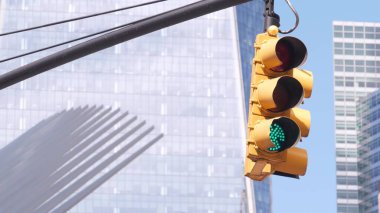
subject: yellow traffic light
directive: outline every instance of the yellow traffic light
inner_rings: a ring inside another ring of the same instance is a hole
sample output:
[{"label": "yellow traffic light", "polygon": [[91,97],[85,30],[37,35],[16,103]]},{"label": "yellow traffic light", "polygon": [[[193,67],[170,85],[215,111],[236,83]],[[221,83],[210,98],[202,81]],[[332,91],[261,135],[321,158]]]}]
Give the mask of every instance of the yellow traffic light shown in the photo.
[{"label": "yellow traffic light", "polygon": [[275,25],[268,28],[267,32],[257,35],[255,46],[255,57],[253,61],[251,85],[250,103],[248,120],[247,143],[247,152],[245,164],[245,175],[255,180],[264,180],[268,175],[275,174],[298,178],[299,175],[305,175],[307,167],[307,154],[306,150],[294,147],[302,138],[308,136],[311,123],[310,112],[296,107],[302,103],[304,99],[311,97],[313,82],[313,77],[310,71],[303,70],[297,67],[303,64],[307,57],[307,50],[304,44],[298,38],[287,36],[282,38],[278,37],[278,29]]}]

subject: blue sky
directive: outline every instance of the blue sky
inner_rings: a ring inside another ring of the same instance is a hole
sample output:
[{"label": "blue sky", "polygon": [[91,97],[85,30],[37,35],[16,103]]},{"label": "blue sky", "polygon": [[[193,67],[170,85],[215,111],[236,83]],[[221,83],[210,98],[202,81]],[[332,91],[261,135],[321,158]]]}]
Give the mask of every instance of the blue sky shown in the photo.
[{"label": "blue sky", "polygon": [[[301,107],[311,111],[312,119],[312,124],[310,136],[303,141],[299,146],[307,149],[309,157],[309,162],[307,174],[299,180],[285,178],[275,176],[272,180],[272,189],[273,213],[331,213],[336,212],[335,157],[333,91],[332,38],[332,20],[345,21],[357,21],[380,22],[380,15],[379,11],[380,5],[380,0],[365,0],[361,1],[347,0],[320,0],[316,1],[303,0],[290,0],[300,14],[300,24],[297,30],[291,34],[303,40],[307,47],[309,52],[308,59],[303,68],[314,72],[314,87],[311,99],[305,101],[305,105]],[[281,17],[282,30],[286,30],[293,26],[294,22],[294,17],[284,0],[275,0],[275,10]]]}]

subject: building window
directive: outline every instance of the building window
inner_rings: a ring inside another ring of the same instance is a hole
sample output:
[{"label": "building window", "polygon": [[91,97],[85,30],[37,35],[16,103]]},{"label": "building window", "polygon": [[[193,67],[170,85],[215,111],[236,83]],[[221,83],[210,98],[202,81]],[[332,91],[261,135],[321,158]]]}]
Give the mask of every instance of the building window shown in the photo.
[{"label": "building window", "polygon": [[344,35],[345,38],[353,38],[353,33],[350,32],[350,33],[345,32]]},{"label": "building window", "polygon": [[342,38],[343,36],[344,35],[340,32],[334,32],[334,37],[338,38]]},{"label": "building window", "polygon": [[364,34],[362,33],[355,33],[355,38],[364,38]]},{"label": "building window", "polygon": [[355,26],[355,31],[358,32],[363,32],[364,31],[364,27]]},{"label": "building window", "polygon": [[343,29],[343,27],[339,25],[335,25],[334,28],[335,31],[342,31]]}]

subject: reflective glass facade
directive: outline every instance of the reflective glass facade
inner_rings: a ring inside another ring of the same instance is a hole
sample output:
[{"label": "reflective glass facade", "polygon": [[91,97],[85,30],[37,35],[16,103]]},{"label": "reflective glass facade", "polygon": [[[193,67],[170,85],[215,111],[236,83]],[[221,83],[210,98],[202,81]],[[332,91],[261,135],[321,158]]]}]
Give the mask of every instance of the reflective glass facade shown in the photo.
[{"label": "reflective glass facade", "polygon": [[376,91],[368,96],[359,100],[357,107],[358,119],[358,139],[360,143],[359,148],[359,161],[358,165],[359,169],[359,196],[361,201],[359,207],[361,213],[378,213],[379,209],[378,204],[378,196],[380,189],[380,92]]},{"label": "reflective glass facade", "polygon": [[[241,60],[241,66],[243,82],[245,105],[245,109],[248,118],[250,90],[251,73],[252,65],[252,60],[254,56],[254,51],[253,44],[255,40],[256,35],[263,32],[263,28],[264,18],[263,14],[264,8],[264,4],[262,0],[256,0],[249,4],[241,5],[236,7],[239,39],[240,54]],[[253,182],[254,186],[255,195],[256,201],[256,208],[258,213],[271,213],[271,195],[270,193],[271,181],[269,177],[265,181],[261,182],[257,181]]]},{"label": "reflective glass facade", "polygon": [[380,60],[377,56],[380,52],[379,40],[380,38],[380,23],[352,22],[339,22],[337,21],[333,23],[334,61],[334,73],[335,113],[336,157],[337,193],[337,206],[338,212],[359,212],[359,204],[362,198],[359,193],[360,183],[358,167],[359,158],[358,148],[361,141],[357,139],[358,133],[357,125],[358,119],[356,105],[359,98],[366,96],[380,87]]},{"label": "reflective glass facade", "polygon": [[[177,25],[116,46],[65,65],[3,90],[0,94],[0,111],[2,118],[0,125],[0,145],[3,146],[47,116],[66,108],[85,105],[101,104],[128,110],[155,125],[156,131],[165,133],[165,138],[133,163],[80,203],[72,212],[236,212],[245,211],[246,205],[242,196],[244,189],[243,166],[245,137],[243,80],[247,83],[252,58],[254,34],[262,30],[262,0],[257,0],[236,9],[231,8]],[[184,0],[167,2],[145,7],[5,37],[0,40],[0,58],[5,58],[119,25],[192,2]],[[142,2],[137,0],[122,1],[118,0],[95,1],[91,0],[2,0],[1,5],[1,31],[5,32],[134,4]],[[269,182],[255,184],[257,212],[270,212]],[[0,73],[6,72],[68,46],[0,64]]]}]

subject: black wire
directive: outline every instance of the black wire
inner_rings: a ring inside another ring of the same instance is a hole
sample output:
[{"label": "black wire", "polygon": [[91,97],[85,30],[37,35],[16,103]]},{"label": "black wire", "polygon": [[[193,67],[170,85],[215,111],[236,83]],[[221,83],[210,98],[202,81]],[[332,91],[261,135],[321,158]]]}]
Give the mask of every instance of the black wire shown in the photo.
[{"label": "black wire", "polygon": [[101,34],[102,34],[119,29],[123,28],[127,26],[132,25],[141,21],[148,19],[149,18],[145,18],[137,21],[130,22],[126,24],[121,25],[108,29],[98,32],[88,35],[71,40],[60,43],[50,46],[36,50],[22,54],[18,55],[8,58],[0,60],[0,64],[1,63],[15,59],[25,56],[29,55],[43,51],[57,47],[74,42],[88,38]]},{"label": "black wire", "polygon": [[64,20],[47,24],[42,25],[33,27],[4,33],[0,34],[0,36],[4,36],[18,33],[28,31],[46,27],[60,24],[70,22],[79,20],[93,17],[97,16],[111,13],[129,9],[135,8],[148,5],[157,3],[165,1],[168,1],[166,0],[154,0],[156,1],[147,2],[140,4],[134,5],[112,10],[99,13],[92,14],[84,16],[71,19]]},{"label": "black wire", "polygon": [[65,42],[59,43],[54,45],[39,49],[29,52],[18,55],[8,58],[0,60],[0,64],[1,63],[15,59],[25,56],[40,52],[57,47],[74,42],[88,38],[98,35],[102,34],[119,29],[123,28],[127,26],[132,25],[150,18],[149,16],[148,18],[146,18],[131,22],[108,29],[98,32],[88,35],[74,39]]},{"label": "black wire", "polygon": [[[145,18],[140,20],[131,22],[126,24],[121,25],[108,29],[98,32],[88,35],[74,39],[60,43],[43,48],[39,49],[29,52],[18,55],[8,58],[0,60],[0,64],[1,63],[15,59],[25,56],[40,52],[57,47],[64,45],[81,40],[105,33],[119,29],[120,29],[127,26],[132,25],[141,21],[143,21],[147,19],[148,18]],[[164,1],[168,1],[166,0],[161,0],[157,1],[153,1],[156,3]],[[150,3],[152,3],[153,2],[148,2],[148,3],[144,3],[144,5]],[[143,6],[142,4],[139,6]],[[0,36],[2,35],[1,33]]]},{"label": "black wire", "polygon": [[0,64],[1,63],[15,59],[25,56],[29,55],[43,51],[57,47],[74,42],[101,34],[115,30],[129,25],[132,23],[128,23],[128,24],[121,25],[116,27],[105,30],[95,33],[86,36],[80,37],[75,39],[60,43],[54,45],[39,49],[33,51],[18,55],[8,58],[0,60]]}]

